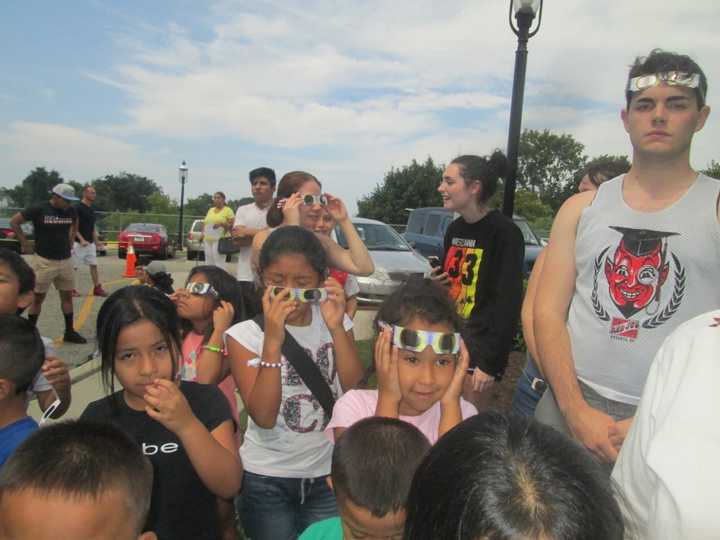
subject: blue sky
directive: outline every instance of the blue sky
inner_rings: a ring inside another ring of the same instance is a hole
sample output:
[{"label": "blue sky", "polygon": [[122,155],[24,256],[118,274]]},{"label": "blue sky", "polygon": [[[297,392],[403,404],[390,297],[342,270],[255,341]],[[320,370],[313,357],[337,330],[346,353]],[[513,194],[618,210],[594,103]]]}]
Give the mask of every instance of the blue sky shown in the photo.
[{"label": "blue sky", "polygon": [[[448,1],[216,1],[133,1],[83,0],[61,2],[29,1],[5,3],[0,9],[0,128],[1,186],[14,186],[36,165],[57,169],[65,178],[83,181],[124,170],[154,178],[169,195],[178,196],[177,165],[186,159],[190,168],[189,196],[221,189],[234,199],[248,194],[247,171],[258,166],[272,166],[279,174],[296,169],[308,170],[320,178],[329,192],[340,195],[353,210],[357,199],[371,191],[389,169],[430,157],[445,163],[459,153],[485,153],[506,145],[515,40],[507,25],[507,2],[499,0]],[[715,81],[720,81],[720,46],[716,38],[717,7],[713,0],[663,6],[654,0],[623,1],[547,0],[540,33],[531,40],[523,127],[570,133],[586,145],[586,154],[629,153],[629,145],[619,119],[626,69],[634,57],[656,47],[688,52],[703,66],[710,81],[709,105],[718,102]],[[714,114],[695,141],[692,164],[701,168],[720,154],[713,142],[720,134]]]}]

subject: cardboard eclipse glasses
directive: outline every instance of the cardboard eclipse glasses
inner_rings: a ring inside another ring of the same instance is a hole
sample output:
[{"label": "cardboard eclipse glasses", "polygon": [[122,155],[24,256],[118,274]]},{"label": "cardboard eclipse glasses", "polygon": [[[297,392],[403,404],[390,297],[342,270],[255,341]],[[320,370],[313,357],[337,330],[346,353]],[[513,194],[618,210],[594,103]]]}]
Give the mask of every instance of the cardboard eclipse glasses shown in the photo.
[{"label": "cardboard eclipse glasses", "polygon": [[460,334],[456,332],[454,333],[445,333],[420,330],[413,330],[395,325],[391,325],[383,321],[378,321],[378,325],[382,328],[388,328],[392,330],[392,341],[394,346],[400,349],[408,350],[416,352],[422,352],[429,346],[438,354],[458,354],[460,351]]},{"label": "cardboard eclipse glasses", "polygon": [[[327,290],[324,288],[310,288],[306,289],[298,288],[289,288],[290,292],[290,299],[298,301],[302,303],[319,303],[324,302],[327,298]],[[280,294],[287,288],[279,286],[271,287],[270,295],[272,299]]]}]

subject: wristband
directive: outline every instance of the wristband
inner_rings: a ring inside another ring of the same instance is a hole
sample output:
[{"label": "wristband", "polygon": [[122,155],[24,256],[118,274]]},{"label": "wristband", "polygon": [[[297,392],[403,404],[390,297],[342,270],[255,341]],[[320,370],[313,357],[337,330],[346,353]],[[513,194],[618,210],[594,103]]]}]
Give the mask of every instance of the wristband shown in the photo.
[{"label": "wristband", "polygon": [[212,352],[218,353],[222,353],[224,352],[222,348],[217,346],[211,345],[208,344],[208,345],[203,346],[203,348]]},{"label": "wristband", "polygon": [[256,357],[247,361],[248,366],[258,368],[260,367],[279,368],[283,365],[281,362],[276,363],[264,362],[260,358]]}]

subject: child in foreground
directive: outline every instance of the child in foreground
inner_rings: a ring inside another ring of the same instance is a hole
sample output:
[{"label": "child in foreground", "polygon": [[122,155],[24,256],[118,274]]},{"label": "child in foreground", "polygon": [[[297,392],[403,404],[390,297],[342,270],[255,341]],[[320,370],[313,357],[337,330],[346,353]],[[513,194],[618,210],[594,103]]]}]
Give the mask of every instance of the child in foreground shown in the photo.
[{"label": "child in foreground", "polygon": [[429,452],[416,471],[407,500],[407,517],[403,540],[467,540],[490,539],[557,540],[622,540],[624,532],[622,516],[607,474],[601,465],[586,451],[565,435],[531,418],[512,415],[507,416],[492,411],[479,414],[461,423],[443,437]]},{"label": "child in foreground", "polygon": [[83,421],[67,421],[45,427],[27,439],[0,471],[0,538],[18,540],[54,540],[58,538],[69,540],[103,539],[126,540],[151,540],[157,538],[153,532],[143,532],[149,508],[153,481],[152,465],[132,439],[120,430],[110,425]]},{"label": "child in foreground", "polygon": [[[216,497],[232,498],[241,486],[242,468],[235,443],[233,422],[227,401],[217,387],[179,380],[179,364],[181,347],[180,324],[174,304],[167,296],[154,288],[143,286],[128,286],[113,293],[101,307],[97,320],[97,333],[101,355],[101,369],[105,385],[113,394],[90,404],[82,414],[83,419],[112,422],[122,428],[134,438],[153,464],[156,476],[148,525],[162,539],[182,540],[216,539],[220,537]],[[122,385],[122,390],[114,392],[115,379]]]},{"label": "child in foreground", "polygon": [[389,296],[379,309],[375,322],[379,334],[375,344],[375,363],[378,380],[378,390],[350,390],[335,404],[332,419],[324,431],[330,440],[337,440],[344,431],[358,420],[371,416],[398,418],[414,425],[434,444],[437,439],[465,418],[478,413],[475,407],[461,397],[463,380],[468,367],[468,353],[459,336],[460,322],[453,305],[444,289],[429,279],[416,278],[410,280]]},{"label": "child in foreground", "polygon": [[[333,399],[356,385],[362,375],[362,368],[352,335],[352,322],[345,312],[344,293],[338,282],[327,276],[327,261],[325,251],[315,234],[301,227],[283,226],[271,233],[263,244],[259,259],[259,269],[263,287],[264,331],[254,319],[242,322],[226,331],[226,341],[230,356],[231,369],[249,416],[241,455],[247,470],[238,504],[241,521],[246,535],[254,540],[293,540],[312,523],[337,515],[335,499],[324,479],[330,472],[332,446],[322,433],[328,415],[294,366],[305,357],[321,388]],[[286,353],[283,345],[291,337],[299,344],[297,351]]]},{"label": "child in foreground", "polygon": [[[60,418],[67,410],[71,401],[71,383],[68,369],[65,363],[58,357],[52,346],[52,341],[41,336],[45,349],[45,359],[40,370],[36,374],[28,391],[28,399],[36,396],[40,408],[45,416],[55,419]],[[15,314],[19,315],[32,303],[35,285],[35,274],[33,270],[21,255],[7,249],[0,248],[0,314]]]},{"label": "child in foreground", "polygon": [[27,391],[43,365],[45,351],[42,341],[35,327],[28,321],[15,315],[0,315],[0,468],[18,445],[34,432],[39,425],[27,414]]},{"label": "child in foreground", "polygon": [[301,535],[300,540],[345,540],[378,538],[394,540],[401,540],[405,521],[405,504],[415,470],[431,446],[425,436],[414,426],[396,419],[377,417],[371,417],[355,423],[334,446],[331,475],[327,480],[336,497],[340,517],[331,518],[312,525]]}]

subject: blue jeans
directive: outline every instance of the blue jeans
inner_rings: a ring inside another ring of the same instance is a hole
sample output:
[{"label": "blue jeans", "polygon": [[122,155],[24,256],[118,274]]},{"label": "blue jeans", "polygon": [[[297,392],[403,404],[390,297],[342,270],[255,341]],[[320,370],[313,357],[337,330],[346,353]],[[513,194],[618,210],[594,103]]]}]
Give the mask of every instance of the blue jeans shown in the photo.
[{"label": "blue jeans", "polygon": [[527,361],[524,369],[518,379],[511,407],[511,411],[522,416],[534,416],[537,405],[543,395],[543,391],[535,391],[531,386],[534,379],[544,380],[533,359],[529,353],[527,353]]},{"label": "blue jeans", "polygon": [[263,476],[245,471],[241,492],[236,501],[238,512],[246,537],[250,540],[295,540],[310,524],[338,515],[335,498],[326,481],[326,477],[300,479]]}]

